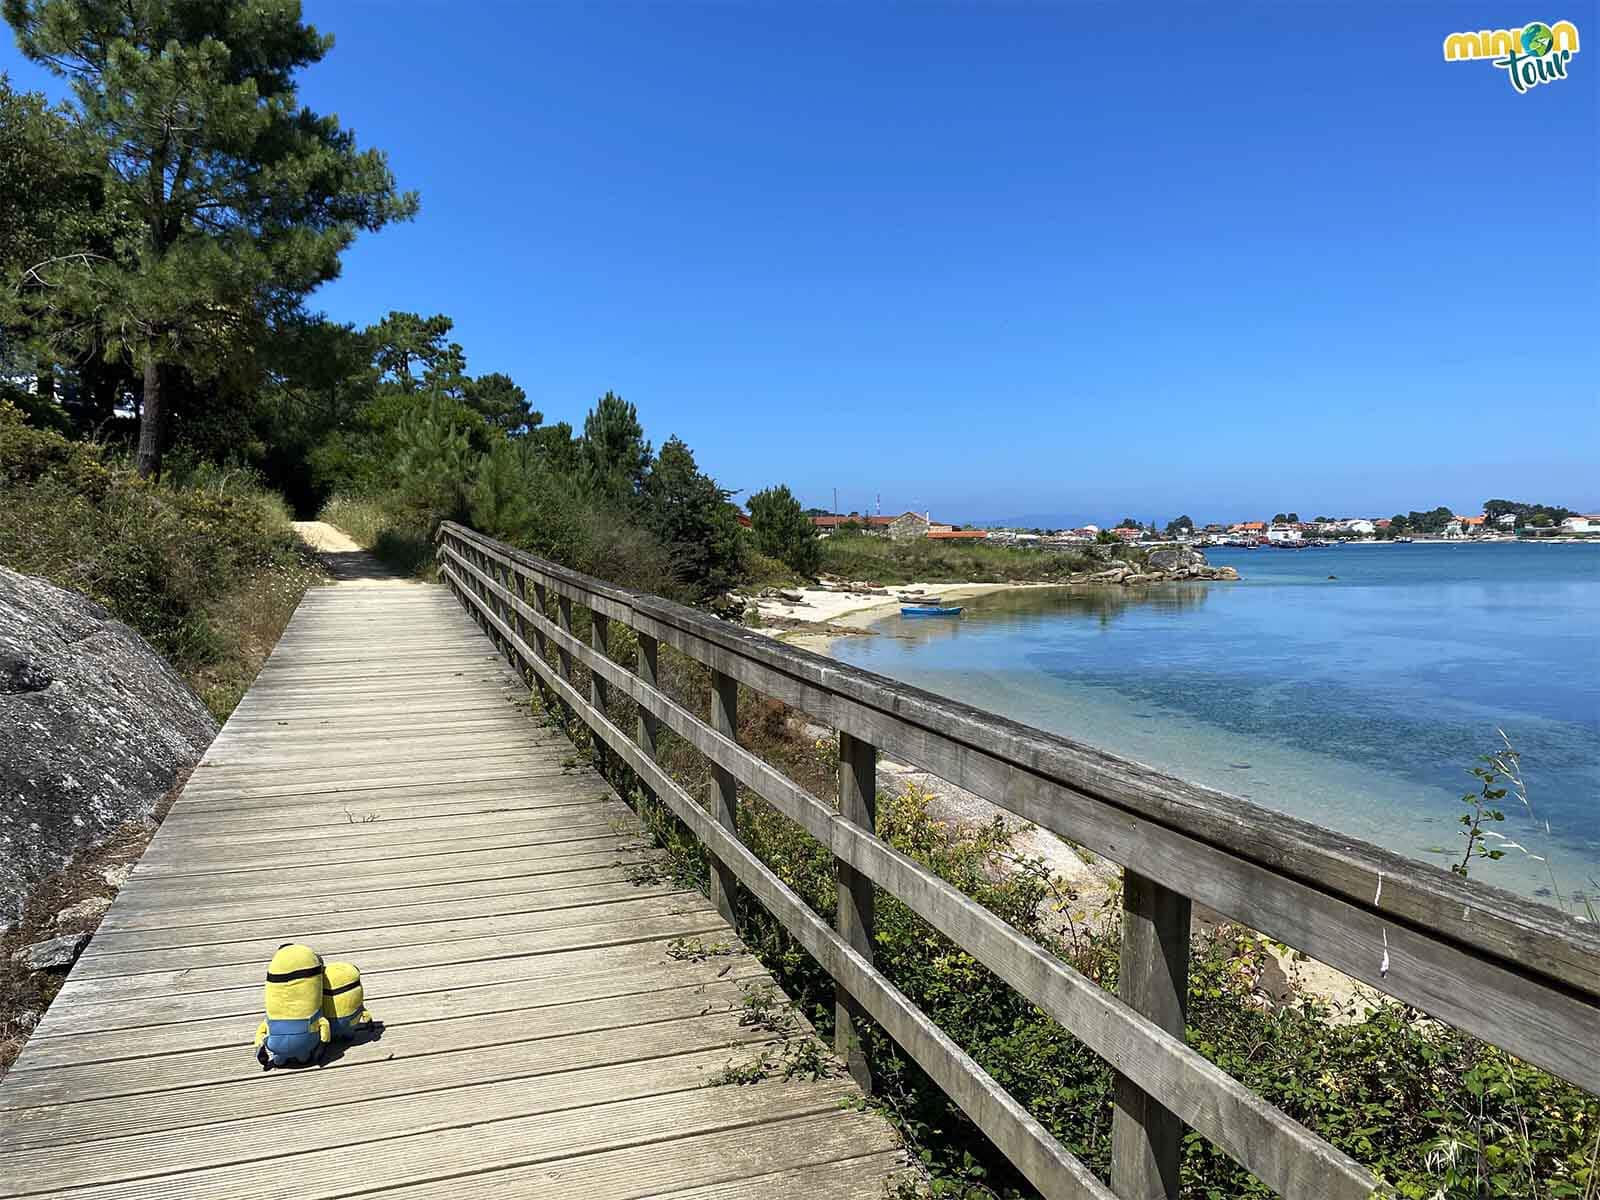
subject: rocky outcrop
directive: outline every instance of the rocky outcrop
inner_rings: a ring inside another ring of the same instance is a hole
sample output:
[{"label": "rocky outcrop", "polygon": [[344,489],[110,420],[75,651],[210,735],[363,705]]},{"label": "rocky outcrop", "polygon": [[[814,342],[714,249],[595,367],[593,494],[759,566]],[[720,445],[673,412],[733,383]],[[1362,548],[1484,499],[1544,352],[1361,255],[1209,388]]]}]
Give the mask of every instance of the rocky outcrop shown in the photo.
[{"label": "rocky outcrop", "polygon": [[87,932],[78,932],[59,936],[27,946],[11,955],[13,960],[28,971],[58,970],[70,967],[91,935]]},{"label": "rocky outcrop", "polygon": [[1215,581],[1234,581],[1240,578],[1236,569],[1230,566],[1217,567],[1210,565],[1201,550],[1185,546],[1163,546],[1147,551],[1144,566],[1125,560],[1114,561],[1107,568],[1075,578],[1074,582],[1108,585],[1142,586],[1159,583],[1188,580]]},{"label": "rocky outcrop", "polygon": [[81,595],[0,567],[0,823],[0,925],[16,920],[32,886],[129,821],[146,819],[183,772],[197,763],[218,730],[214,719],[186,684],[140,636]]}]

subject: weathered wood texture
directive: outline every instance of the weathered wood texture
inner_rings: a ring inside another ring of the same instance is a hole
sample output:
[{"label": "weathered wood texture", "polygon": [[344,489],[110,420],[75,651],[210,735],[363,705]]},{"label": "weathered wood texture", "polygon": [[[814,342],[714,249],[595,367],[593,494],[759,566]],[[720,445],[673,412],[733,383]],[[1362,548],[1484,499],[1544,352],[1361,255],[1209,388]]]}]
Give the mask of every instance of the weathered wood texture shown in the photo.
[{"label": "weathered wood texture", "polygon": [[[0,1090],[0,1196],[327,1197],[375,1193],[517,1197],[881,1195],[904,1159],[885,1120],[847,1104],[859,1094],[849,1077],[707,1088],[720,1069],[771,1050],[772,1033],[740,1022],[744,989],[771,982],[704,896],[662,879],[628,809],[592,770],[570,767],[570,743],[530,719],[522,680],[486,652],[479,626],[507,650],[543,633],[526,613],[528,592],[479,556],[477,628],[442,586],[344,585],[310,591],[257,682],[217,739]],[[380,1040],[344,1046],[319,1069],[260,1071],[251,1054],[266,961],[288,939],[361,966],[370,1010],[386,1024]],[[734,947],[701,962],[670,949],[680,939]]]},{"label": "weathered wood texture", "polygon": [[[526,621],[543,646],[553,642],[562,666],[578,661],[639,705],[641,720],[670,729],[706,755],[718,777],[748,786],[829,846],[851,885],[883,886],[979,959],[1104,1057],[1119,1074],[1122,1196],[1169,1192],[1174,1141],[1184,1124],[1202,1133],[1284,1196],[1360,1196],[1372,1186],[1367,1172],[1183,1045],[1180,922],[1191,899],[1252,926],[1592,1090],[1600,1090],[1600,935],[1565,914],[1078,744],[777,642],[655,597],[616,588],[451,525],[442,530],[442,556],[451,585],[517,666],[534,671],[691,826],[714,858],[791,928],[847,994],[902,1044],[1046,1195],[1102,1194],[1104,1188],[899,995],[848,937],[811,925],[814,915],[640,750],[641,736],[626,735],[576,693],[503,617]],[[625,672],[486,576],[479,560],[635,631],[652,649],[663,643],[709,666],[714,674],[795,706],[840,730],[842,746],[893,753],[1131,868],[1150,903],[1129,910],[1127,966],[1141,974],[1121,999],[1111,996],[875,837],[856,812],[838,813],[738,746],[727,727],[687,711],[655,688],[653,668]]]},{"label": "weathered wood texture", "polygon": [[[872,746],[842,733],[839,740],[839,770],[838,787],[840,816],[868,835],[875,834],[876,808],[876,753]],[[835,859],[838,900],[837,926],[840,936],[870,963],[874,957],[875,898],[871,878],[857,871],[849,859]],[[870,1093],[871,1081],[868,1062],[860,1041],[863,1008],[841,988],[836,1001],[835,1052],[845,1059],[857,1084]]]},{"label": "weathered wood texture", "polygon": [[[1152,882],[1130,869],[1124,875],[1124,920],[1119,977],[1120,999],[1180,1039],[1185,1033],[1191,905],[1187,898]],[[1119,1194],[1134,1200],[1176,1200],[1179,1194],[1182,1123],[1168,1108],[1126,1076],[1118,1075],[1112,1137],[1112,1177]]]}]

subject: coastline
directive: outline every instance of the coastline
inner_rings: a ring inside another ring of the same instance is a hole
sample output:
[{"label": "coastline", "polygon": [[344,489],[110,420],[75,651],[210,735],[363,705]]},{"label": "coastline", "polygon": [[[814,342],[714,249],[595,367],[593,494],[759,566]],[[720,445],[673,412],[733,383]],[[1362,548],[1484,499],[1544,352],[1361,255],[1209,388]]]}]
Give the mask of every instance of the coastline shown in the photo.
[{"label": "coastline", "polygon": [[[896,791],[911,787],[928,795],[930,812],[939,820],[975,829],[999,819],[1017,828],[1015,848],[1025,856],[1041,859],[1066,893],[1044,902],[1051,907],[1051,920],[1064,928],[1074,924],[1103,926],[1121,919],[1121,907],[1114,904],[1123,868],[983,798],[911,764],[881,754],[877,764],[878,789]],[[756,631],[828,657],[834,644],[893,614],[903,602],[892,596],[867,596],[816,589],[795,589],[807,603],[797,605],[772,598],[750,598],[764,619],[790,623],[788,628],[756,627]],[[1290,1002],[1298,989],[1334,1002],[1337,1022],[1359,1021],[1382,1001],[1378,992],[1331,967],[1256,935],[1276,968],[1256,983],[1261,1002],[1268,1007]],[[933,589],[945,601],[960,601],[1001,592],[1108,585],[1026,582],[906,585],[905,589]],[[1224,923],[1215,913],[1196,911],[1193,926],[1196,932]],[[820,737],[828,731],[819,725],[808,731]]]},{"label": "coastline", "polygon": [[[775,629],[758,625],[757,630],[793,645],[826,655],[834,641],[847,634],[839,630],[865,632],[873,623],[895,614],[904,602],[894,596],[863,596],[859,594],[807,588],[795,590],[806,602],[798,605],[773,598],[751,598],[745,603],[756,606],[764,621],[800,622],[820,626],[813,630],[798,628]],[[1050,582],[1010,581],[1001,583],[913,583],[888,589],[895,592],[922,590],[932,592],[946,602],[958,602],[1000,592],[1083,586]]]}]

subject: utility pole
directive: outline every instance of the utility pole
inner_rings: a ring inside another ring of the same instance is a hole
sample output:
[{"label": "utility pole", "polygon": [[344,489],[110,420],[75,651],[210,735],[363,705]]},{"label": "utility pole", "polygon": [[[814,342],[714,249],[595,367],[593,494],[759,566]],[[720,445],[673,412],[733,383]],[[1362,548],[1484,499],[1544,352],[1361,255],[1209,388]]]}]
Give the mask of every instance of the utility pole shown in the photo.
[{"label": "utility pole", "polygon": [[837,487],[834,487],[833,492],[833,506],[831,511],[833,515],[838,515],[838,508]]}]

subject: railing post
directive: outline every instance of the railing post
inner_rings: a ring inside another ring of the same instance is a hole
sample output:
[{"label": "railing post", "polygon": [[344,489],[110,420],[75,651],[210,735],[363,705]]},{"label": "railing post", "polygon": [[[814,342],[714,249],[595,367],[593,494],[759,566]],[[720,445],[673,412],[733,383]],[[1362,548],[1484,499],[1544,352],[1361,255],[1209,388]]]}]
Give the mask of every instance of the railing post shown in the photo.
[{"label": "railing post", "polygon": [[[530,623],[519,609],[516,615],[517,628],[524,645],[534,649],[539,656],[543,658],[544,640],[540,627],[536,623],[532,623],[530,639]],[[548,697],[542,676],[531,665],[524,663],[523,670],[532,690],[537,694],[541,703],[548,707]],[[528,577],[520,571],[512,571],[513,592],[524,606],[531,606]]]},{"label": "railing post", "polygon": [[[591,646],[602,659],[608,657],[608,618],[591,608]],[[608,713],[609,687],[597,671],[590,669],[590,703],[603,715]],[[597,730],[593,742],[593,752],[594,766],[601,774],[605,774],[607,758],[607,746]]]},{"label": "railing post", "polygon": [[[479,563],[478,551],[471,544],[463,542],[461,552],[465,561],[463,567],[464,574],[463,583],[464,588],[470,591],[475,598],[481,598],[481,588],[476,578],[468,568],[476,568]],[[478,624],[481,630],[487,631],[487,624],[478,606],[474,604],[469,606],[472,619]]]},{"label": "railing post", "polygon": [[[507,567],[507,588],[521,605],[526,605],[528,601],[525,577],[513,567]],[[537,672],[521,658],[519,653],[517,663],[519,673],[528,685],[531,691],[543,697],[542,682]],[[531,646],[529,623],[521,608],[512,607],[511,617],[519,637],[524,646]]]},{"label": "railing post", "polygon": [[[1124,872],[1124,911],[1118,994],[1126,1004],[1181,1040],[1185,1033],[1191,904],[1189,898],[1164,887],[1130,869]],[[1112,1132],[1111,1188],[1125,1200],[1175,1200],[1179,1191],[1183,1123],[1164,1106],[1119,1074],[1115,1082],[1115,1107]]]},{"label": "railing post", "polygon": [[[572,602],[565,594],[557,593],[557,623],[562,632],[571,637],[573,628],[572,617]],[[572,681],[572,656],[562,643],[557,642],[558,669],[563,681],[570,686]],[[570,723],[575,714],[571,706],[564,704],[563,708]]]},{"label": "railing post", "polygon": [[[487,615],[490,603],[487,588],[482,579],[481,574],[472,575],[472,586],[483,606],[477,613],[479,623],[481,628],[491,640],[492,644],[498,645],[498,637]],[[472,560],[478,572],[485,572],[486,557],[481,550],[474,548],[471,553]]]},{"label": "railing post", "polygon": [[[455,564],[445,562],[444,549],[454,549],[453,539],[442,523],[436,531],[434,535],[436,563],[441,567],[449,566],[453,571]],[[446,576],[440,571],[446,585],[459,605],[461,601],[460,594],[452,576]]]},{"label": "railing post", "polygon": [[[656,638],[642,633],[637,633],[638,647],[637,673],[641,681],[650,689],[658,689],[658,642]],[[657,753],[657,722],[655,717],[640,704],[637,728],[637,742],[646,757],[654,761]],[[640,780],[645,796],[654,801],[655,793],[648,784]]]},{"label": "railing post", "polygon": [[[495,614],[502,623],[506,623],[508,612],[507,606],[499,593],[488,588],[485,584],[489,602]],[[486,572],[497,586],[504,587],[505,583],[502,566],[494,559],[486,556]],[[510,665],[516,666],[515,654],[509,641],[495,627],[495,642]]]},{"label": "railing post", "polygon": [[[737,741],[737,681],[732,677],[713,669],[711,675],[710,724],[713,730]],[[737,783],[733,774],[712,762],[709,803],[713,817],[737,838]],[[735,924],[736,876],[712,854],[710,885],[711,898],[723,918],[731,925]]]},{"label": "railing post", "polygon": [[[534,584],[537,611],[548,619],[549,607],[546,587],[542,581],[535,579]],[[548,663],[547,639],[542,628],[536,625],[537,648],[541,657]],[[555,693],[556,700],[565,719],[570,723],[570,707],[559,693]]]},{"label": "railing post", "polygon": [[[841,817],[871,833],[875,832],[876,792],[876,747],[841,730],[839,734],[838,796]],[[875,899],[872,882],[838,857],[834,861],[838,895],[837,930],[841,936],[870,963],[874,958]],[[864,1093],[871,1094],[872,1086],[870,1071],[860,1036],[866,1016],[859,1003],[842,988],[836,985],[835,1020],[835,1053],[845,1061],[852,1077]]]}]

